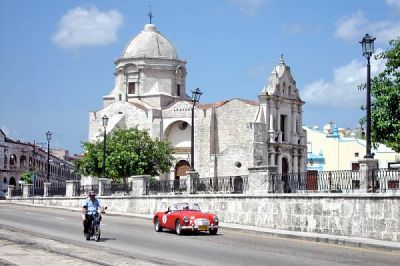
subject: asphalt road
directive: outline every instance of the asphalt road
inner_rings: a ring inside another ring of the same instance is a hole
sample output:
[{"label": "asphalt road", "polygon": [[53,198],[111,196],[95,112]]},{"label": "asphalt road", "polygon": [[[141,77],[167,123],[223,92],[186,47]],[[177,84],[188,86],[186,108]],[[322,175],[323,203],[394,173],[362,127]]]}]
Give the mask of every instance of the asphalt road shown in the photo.
[{"label": "asphalt road", "polygon": [[273,237],[265,234],[249,231],[221,228],[217,235],[213,236],[206,234],[190,234],[179,236],[171,232],[166,231],[159,233],[154,231],[151,220],[147,219],[105,214],[103,218],[102,229],[102,238],[101,242],[87,241],[83,238],[80,213],[74,211],[9,204],[0,204],[0,227],[10,227],[42,236],[46,238],[60,241],[72,247],[79,247],[99,250],[105,253],[110,252],[158,264],[177,265],[314,265],[322,266],[327,265],[361,265],[365,266],[388,265],[399,265],[400,253],[380,250],[366,249],[284,238]]}]

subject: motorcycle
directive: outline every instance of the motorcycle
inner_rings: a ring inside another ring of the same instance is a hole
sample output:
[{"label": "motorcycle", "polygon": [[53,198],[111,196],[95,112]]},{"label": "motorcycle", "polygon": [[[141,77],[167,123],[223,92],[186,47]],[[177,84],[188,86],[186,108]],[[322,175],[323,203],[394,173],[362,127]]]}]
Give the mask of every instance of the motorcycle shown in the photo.
[{"label": "motorcycle", "polygon": [[[101,216],[99,212],[97,212],[95,213],[90,215],[91,217],[91,222],[90,226],[86,235],[86,240],[90,240],[92,236],[94,239],[97,243],[100,240],[101,232],[100,226]],[[104,209],[101,213],[105,213]],[[104,208],[107,209],[107,207]]]}]

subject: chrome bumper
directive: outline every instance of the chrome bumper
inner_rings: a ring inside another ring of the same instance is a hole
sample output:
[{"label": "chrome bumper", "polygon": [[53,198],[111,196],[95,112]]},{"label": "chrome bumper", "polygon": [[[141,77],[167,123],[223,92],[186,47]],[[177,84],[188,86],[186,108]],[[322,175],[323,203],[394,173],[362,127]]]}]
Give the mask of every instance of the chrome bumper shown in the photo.
[{"label": "chrome bumper", "polygon": [[[197,225],[189,225],[187,226],[181,226],[182,231],[183,230],[186,230],[199,231],[199,228],[199,226]],[[216,229],[220,228],[219,227],[218,225],[208,225],[210,226],[205,225],[204,228],[205,229],[200,230],[201,231],[206,231]],[[202,225],[201,227],[203,227]]]}]

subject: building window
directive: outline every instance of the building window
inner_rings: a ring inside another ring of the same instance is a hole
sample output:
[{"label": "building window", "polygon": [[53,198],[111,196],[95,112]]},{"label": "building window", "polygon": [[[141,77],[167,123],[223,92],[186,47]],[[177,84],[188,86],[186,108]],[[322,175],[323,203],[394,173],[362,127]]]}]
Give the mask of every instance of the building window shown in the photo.
[{"label": "building window", "polygon": [[285,142],[287,141],[286,130],[286,122],[287,116],[285,115],[281,115],[280,120],[280,130],[282,134],[282,141]]},{"label": "building window", "polygon": [[357,151],[354,155],[355,157],[359,157],[359,153]]},{"label": "building window", "polygon": [[177,96],[181,96],[181,88],[180,84],[177,84]]},{"label": "building window", "polygon": [[12,154],[10,157],[10,164],[11,166],[16,165],[17,161],[16,155]]},{"label": "building window", "polygon": [[133,82],[129,82],[128,85],[128,94],[135,94],[135,83]]},{"label": "building window", "polygon": [[187,128],[188,124],[187,122],[182,122],[178,124],[178,128],[181,130],[185,130]]}]

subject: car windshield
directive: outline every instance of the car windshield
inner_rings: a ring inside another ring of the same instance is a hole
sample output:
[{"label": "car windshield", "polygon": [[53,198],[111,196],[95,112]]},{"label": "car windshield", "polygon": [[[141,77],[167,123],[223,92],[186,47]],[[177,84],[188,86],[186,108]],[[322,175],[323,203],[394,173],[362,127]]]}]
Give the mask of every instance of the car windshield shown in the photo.
[{"label": "car windshield", "polygon": [[200,206],[196,203],[180,203],[173,205],[171,208],[172,211],[179,211],[186,210],[197,211],[201,211]]}]

